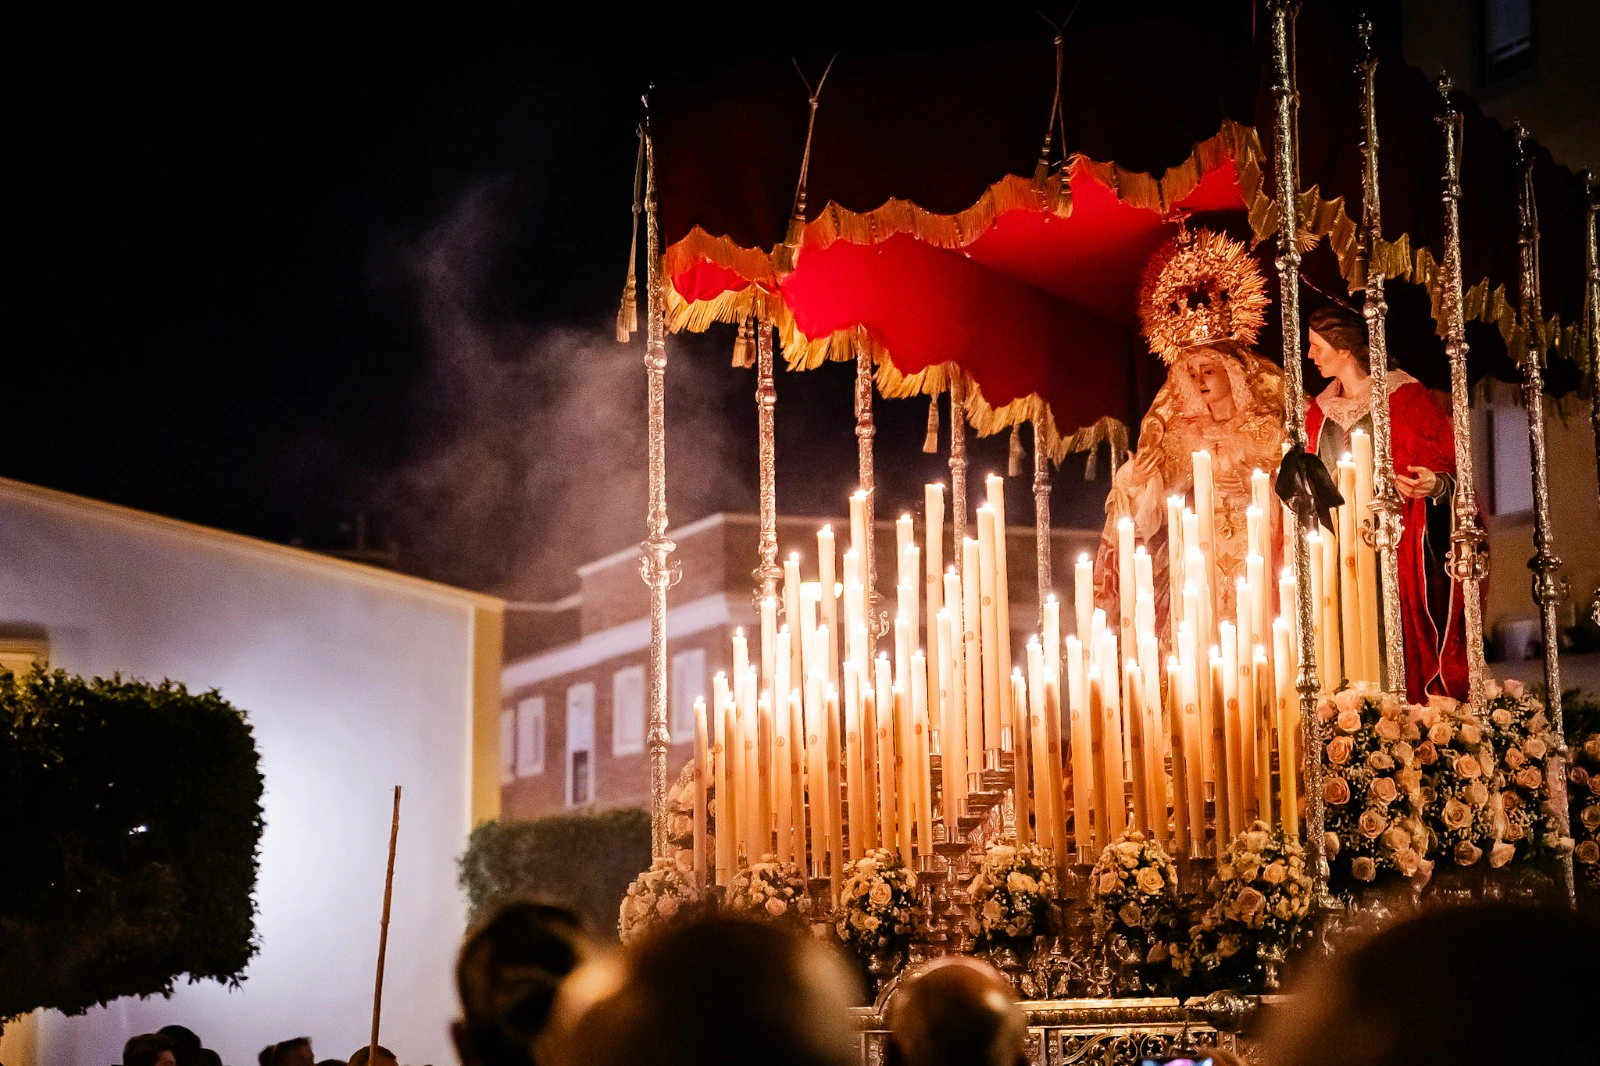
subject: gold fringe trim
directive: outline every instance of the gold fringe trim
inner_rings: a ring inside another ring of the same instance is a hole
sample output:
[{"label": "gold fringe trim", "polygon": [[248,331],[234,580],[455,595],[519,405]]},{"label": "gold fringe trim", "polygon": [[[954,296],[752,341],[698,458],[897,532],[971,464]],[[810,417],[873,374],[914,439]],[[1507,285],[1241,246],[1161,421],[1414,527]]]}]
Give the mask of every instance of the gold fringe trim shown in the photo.
[{"label": "gold fringe trim", "polygon": [[[950,216],[933,213],[907,200],[893,199],[871,212],[852,212],[831,201],[805,229],[805,244],[821,248],[841,240],[874,245],[904,233],[936,247],[957,251],[979,238],[1003,212],[1023,209],[1071,215],[1070,175],[1083,167],[1125,203],[1164,215],[1196,189],[1205,175],[1231,159],[1253,237],[1258,243],[1276,234],[1280,212],[1265,188],[1263,149],[1256,129],[1226,119],[1216,135],[1196,145],[1187,160],[1156,176],[1078,155],[1041,186],[1032,180],[1009,174],[988,188],[973,206]],[[667,285],[669,330],[702,332],[716,322],[733,323],[754,316],[775,326],[789,370],[814,369],[826,361],[851,361],[865,344],[877,365],[876,384],[884,397],[935,396],[948,390],[952,366],[938,365],[907,376],[899,372],[885,351],[858,326],[813,339],[800,331],[777,289],[774,253],[739,246],[727,237],[715,237],[697,226],[663,253],[669,278],[706,261],[729,268],[752,283],[692,304]],[[1045,441],[1051,461],[1058,463],[1068,454],[1110,444],[1114,453],[1127,451],[1128,427],[1109,417],[1062,437],[1043,401],[1034,393],[999,408],[991,407],[968,377],[967,420],[981,436],[993,435],[1042,414],[1046,425]],[[1326,200],[1314,185],[1299,194],[1300,242],[1306,249],[1326,237],[1352,293],[1364,284],[1357,226],[1341,197]],[[1428,248],[1412,248],[1408,234],[1393,242],[1380,242],[1373,260],[1384,276],[1421,284],[1430,292],[1436,324],[1443,322],[1437,263]],[[1467,289],[1463,308],[1466,318],[1495,325],[1514,354],[1523,345],[1515,311],[1502,286],[1490,291],[1486,278]],[[1578,324],[1564,326],[1553,316],[1547,323],[1547,346],[1588,367],[1587,340]]]}]

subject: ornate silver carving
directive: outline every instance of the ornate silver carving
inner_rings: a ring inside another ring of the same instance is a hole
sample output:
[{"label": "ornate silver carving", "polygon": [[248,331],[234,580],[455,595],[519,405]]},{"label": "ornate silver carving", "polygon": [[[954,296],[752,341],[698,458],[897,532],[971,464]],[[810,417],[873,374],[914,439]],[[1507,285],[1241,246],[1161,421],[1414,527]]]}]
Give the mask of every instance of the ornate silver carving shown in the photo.
[{"label": "ornate silver carving", "polygon": [[967,471],[966,438],[967,421],[965,397],[965,384],[960,369],[952,365],[950,372],[949,396],[950,400],[950,445],[949,466],[951,473],[951,511],[954,559],[959,567],[961,547],[967,536],[967,509],[968,505],[966,477]]},{"label": "ornate silver carving", "polygon": [[647,537],[642,545],[641,574],[650,591],[651,636],[648,681],[648,718],[647,745],[649,753],[653,856],[665,856],[668,836],[666,763],[668,750],[666,620],[667,591],[682,575],[671,555],[676,545],[667,536],[665,414],[664,378],[667,366],[665,280],[661,267],[659,217],[651,135],[647,117],[643,131],[646,162],[647,264],[648,313],[645,359],[648,418],[648,492]]},{"label": "ornate silver carving", "polygon": [[[1587,205],[1585,242],[1586,290],[1584,309],[1584,329],[1588,347],[1591,401],[1590,414],[1596,449],[1597,474],[1600,474],[1600,386],[1600,317],[1600,243],[1597,239],[1597,218],[1600,214],[1600,205],[1595,175],[1586,171],[1584,175],[1588,201]],[[1590,616],[1600,625],[1600,590],[1596,590]]]},{"label": "ornate silver carving", "polygon": [[[1535,552],[1528,564],[1533,573],[1533,594],[1540,616],[1546,689],[1545,702],[1555,736],[1563,736],[1562,691],[1559,660],[1560,629],[1557,617],[1558,604],[1565,594],[1565,582],[1557,576],[1562,562],[1554,553],[1554,535],[1550,515],[1542,365],[1545,358],[1538,255],[1539,237],[1533,181],[1534,162],[1527,146],[1527,130],[1518,122],[1513,128],[1520,182],[1518,202],[1519,314],[1525,343],[1521,366],[1523,396],[1528,420],[1534,496]],[[1564,838],[1569,832],[1564,751],[1550,752],[1545,775],[1550,787],[1550,816],[1557,833]],[[1569,902],[1576,900],[1572,853],[1562,855],[1563,880]]]},{"label": "ornate silver carving", "polygon": [[[1269,0],[1269,9],[1273,62],[1274,137],[1273,163],[1278,205],[1277,259],[1280,289],[1287,438],[1291,445],[1307,447],[1298,290],[1300,255],[1297,241],[1299,226],[1296,197],[1298,187],[1297,130],[1298,97],[1293,74],[1293,24],[1299,0]],[[1297,588],[1296,607],[1301,660],[1296,684],[1301,698],[1301,746],[1304,753],[1306,846],[1320,904],[1332,905],[1327,896],[1328,867],[1323,846],[1324,803],[1322,786],[1321,741],[1315,714],[1318,689],[1309,548],[1297,516],[1290,520]]]},{"label": "ornate silver carving", "polygon": [[[1051,548],[1051,537],[1049,459],[1044,433],[1046,416],[1040,413],[1031,420],[1033,435],[1033,491],[1035,502],[1036,545],[1037,563],[1037,590],[1041,632],[1043,631],[1043,616],[1045,600],[1053,590]],[[1059,650],[1045,649],[1050,654],[1059,654]]]},{"label": "ornate silver carving", "polygon": [[1372,49],[1372,23],[1364,18],[1357,27],[1363,53],[1357,69],[1360,80],[1360,103],[1362,115],[1363,200],[1358,246],[1365,293],[1363,312],[1368,328],[1372,393],[1373,443],[1375,473],[1371,520],[1364,523],[1363,536],[1378,552],[1384,632],[1384,675],[1389,690],[1403,697],[1406,687],[1397,551],[1402,533],[1401,502],[1394,484],[1385,316],[1387,308],[1383,270],[1374,268],[1381,231],[1378,161],[1379,142],[1375,112],[1375,75],[1378,61]]},{"label": "ornate silver carving", "polygon": [[868,616],[867,624],[869,657],[876,654],[876,640],[887,628],[886,622],[879,621],[880,594],[877,588],[874,461],[873,371],[870,351],[864,343],[858,343],[856,351],[856,372],[854,398],[858,452],[859,486],[865,494],[866,543],[863,547],[861,565],[865,578]]},{"label": "ornate silver carving", "polygon": [[1452,411],[1457,482],[1454,522],[1448,566],[1451,578],[1461,582],[1466,631],[1470,702],[1476,707],[1482,707],[1486,672],[1480,583],[1487,577],[1488,564],[1482,528],[1477,512],[1473,466],[1467,370],[1459,221],[1461,117],[1452,104],[1453,82],[1443,74],[1437,84],[1444,110],[1437,118],[1444,135],[1445,168],[1441,186],[1441,200],[1444,208],[1443,253],[1439,298],[1445,311],[1446,351],[1450,362]]},{"label": "ornate silver carving", "polygon": [[772,328],[769,323],[758,320],[756,328],[757,354],[757,388],[759,487],[759,519],[758,564],[753,573],[757,601],[775,596],[783,572],[777,561],[775,462],[775,414],[776,398]]}]

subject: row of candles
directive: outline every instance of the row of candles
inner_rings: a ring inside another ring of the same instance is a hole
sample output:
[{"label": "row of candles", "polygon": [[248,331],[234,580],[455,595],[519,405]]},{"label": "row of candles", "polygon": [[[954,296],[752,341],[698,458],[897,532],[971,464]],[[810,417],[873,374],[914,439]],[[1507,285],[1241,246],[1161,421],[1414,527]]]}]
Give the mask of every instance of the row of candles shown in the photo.
[{"label": "row of candles", "polygon": [[[1048,845],[1061,862],[1090,863],[1114,836],[1132,826],[1183,855],[1210,856],[1258,816],[1297,834],[1299,701],[1296,689],[1295,577],[1283,570],[1277,596],[1286,614],[1274,619],[1267,561],[1275,555],[1269,474],[1253,473],[1244,565],[1234,584],[1232,619],[1216,585],[1215,486],[1208,452],[1193,455],[1196,508],[1177,496],[1168,500],[1167,531],[1171,616],[1165,664],[1156,627],[1152,560],[1128,519],[1118,522],[1118,628],[1093,603],[1093,562],[1081,556],[1075,570],[1076,634],[1060,638],[1060,604],[1049,595],[1040,607],[1041,635],[1028,639],[1021,666],[1013,666],[1002,478],[986,478],[986,503],[975,510],[976,537],[963,540],[952,566],[944,567],[944,485],[926,485],[922,543],[909,514],[896,521],[896,598],[892,648],[873,656],[873,611],[864,563],[866,494],[851,497],[850,546],[839,560],[832,527],[818,530],[815,580],[802,579],[798,554],[784,564],[782,627],[777,596],[760,603],[760,641],[754,657],[742,630],[733,636],[733,671],[714,677],[711,700],[696,703],[695,876],[726,883],[738,866],[770,854],[837,882],[847,862],[880,845],[911,861],[934,854],[936,820],[944,825],[942,839],[957,840],[970,793],[993,784],[1005,751],[1013,754],[1007,779],[1018,840]],[[1346,499],[1331,533],[1310,532],[1316,641],[1324,688],[1335,688],[1342,672],[1377,681],[1375,563],[1359,535],[1372,487],[1371,444],[1358,429],[1338,477]],[[708,854],[708,785],[717,795],[715,855]]]}]

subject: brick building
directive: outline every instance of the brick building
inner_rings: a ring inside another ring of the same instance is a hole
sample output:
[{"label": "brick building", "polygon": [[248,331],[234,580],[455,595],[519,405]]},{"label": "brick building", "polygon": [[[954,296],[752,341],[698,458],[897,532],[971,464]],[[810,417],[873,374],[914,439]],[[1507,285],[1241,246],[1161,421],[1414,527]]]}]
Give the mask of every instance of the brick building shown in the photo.
[{"label": "brick building", "polygon": [[[633,547],[579,567],[579,592],[559,602],[508,613],[506,663],[502,677],[501,755],[502,811],[505,818],[535,818],[577,808],[649,805],[647,758],[645,747],[649,627],[647,591],[639,576],[639,550]],[[709,693],[711,676],[731,668],[731,637],[735,626],[754,634],[758,627],[751,572],[756,561],[757,519],[751,515],[717,514],[671,530],[684,577],[670,592],[668,618],[670,773],[675,775],[690,756],[694,734],[693,701]],[[1034,529],[1014,526],[1007,532],[1014,650],[1038,629]],[[779,524],[779,558],[799,551],[807,574],[815,564],[815,532],[828,519],[783,517]],[[1052,555],[1059,596],[1069,587],[1072,559],[1096,544],[1099,530],[1055,530]],[[881,520],[876,533],[881,587],[892,587],[894,539],[893,523]],[[835,518],[834,530],[848,530],[847,520]]]}]

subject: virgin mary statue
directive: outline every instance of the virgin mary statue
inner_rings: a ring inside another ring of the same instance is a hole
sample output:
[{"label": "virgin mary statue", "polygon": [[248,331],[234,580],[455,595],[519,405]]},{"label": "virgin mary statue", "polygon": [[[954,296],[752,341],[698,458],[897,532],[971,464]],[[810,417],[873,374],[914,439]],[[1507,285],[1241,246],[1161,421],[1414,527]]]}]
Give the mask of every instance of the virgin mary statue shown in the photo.
[{"label": "virgin mary statue", "polygon": [[1112,620],[1118,617],[1117,521],[1127,515],[1151,557],[1158,630],[1166,633],[1170,607],[1167,538],[1167,499],[1178,495],[1194,508],[1193,453],[1210,452],[1214,479],[1215,571],[1211,576],[1220,618],[1234,614],[1235,579],[1243,575],[1247,551],[1246,510],[1251,504],[1251,475],[1257,468],[1273,475],[1281,458],[1284,435],[1283,379],[1280,367],[1252,351],[1269,300],[1259,266],[1240,242],[1202,228],[1191,233],[1185,230],[1153,256],[1143,278],[1140,311],[1145,338],[1170,370],[1141,423],[1136,451],[1116,473],[1106,507],[1107,519],[1098,554],[1096,600]]}]

